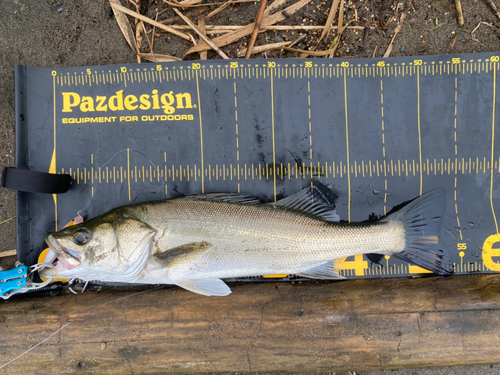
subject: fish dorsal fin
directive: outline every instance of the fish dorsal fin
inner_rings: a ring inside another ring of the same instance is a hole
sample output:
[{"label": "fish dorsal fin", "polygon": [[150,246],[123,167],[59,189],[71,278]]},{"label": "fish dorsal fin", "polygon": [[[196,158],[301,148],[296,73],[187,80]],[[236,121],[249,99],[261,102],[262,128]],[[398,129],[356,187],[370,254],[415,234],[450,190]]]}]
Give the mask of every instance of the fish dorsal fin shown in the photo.
[{"label": "fish dorsal fin", "polygon": [[317,187],[313,186],[312,187],[304,189],[296,193],[277,202],[271,203],[274,207],[281,207],[301,211],[318,217],[326,221],[335,222],[339,222],[340,218],[336,213],[334,208],[321,191]]},{"label": "fish dorsal fin", "polygon": [[344,279],[344,277],[340,275],[335,264],[335,260],[329,261],[317,266],[312,267],[314,268],[307,269],[302,272],[297,273],[298,277],[299,276],[315,279],[323,279],[327,280],[332,279]]},{"label": "fish dorsal fin", "polygon": [[179,286],[192,292],[207,296],[225,296],[230,294],[231,292],[230,288],[219,278],[210,278],[208,279],[184,280],[176,283]]},{"label": "fish dorsal fin", "polygon": [[190,199],[204,200],[215,201],[221,201],[230,203],[249,204],[258,204],[262,202],[259,199],[253,196],[243,194],[233,193],[212,193],[208,194],[204,194],[189,196],[185,198]]},{"label": "fish dorsal fin", "polygon": [[193,242],[171,249],[159,254],[157,254],[153,257],[161,264],[162,267],[172,267],[176,265],[188,262],[194,259],[203,254],[212,248],[212,244],[205,242]]}]

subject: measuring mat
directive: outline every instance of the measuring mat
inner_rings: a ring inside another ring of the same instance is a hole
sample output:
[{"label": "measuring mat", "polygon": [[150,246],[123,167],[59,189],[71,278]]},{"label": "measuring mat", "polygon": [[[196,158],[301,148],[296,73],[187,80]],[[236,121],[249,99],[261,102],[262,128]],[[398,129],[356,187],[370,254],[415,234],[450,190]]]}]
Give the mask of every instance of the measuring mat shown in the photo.
[{"label": "measuring mat", "polygon": [[[87,217],[93,217],[120,205],[211,192],[240,192],[256,196],[267,202],[278,200],[318,181],[332,189],[337,211],[343,221],[359,222],[382,216],[398,205],[437,187],[445,187],[447,192],[447,214],[444,220],[441,243],[452,255],[455,274],[500,272],[500,237],[497,218],[500,214],[500,140],[497,123],[499,54],[480,54],[379,59],[304,59],[211,61],[53,69],[44,69],[16,66],[16,168],[71,175],[74,181],[69,191],[61,195],[17,193],[18,259],[28,266],[36,263],[47,233],[60,229],[80,212]],[[349,278],[405,276],[426,273],[423,269],[387,256],[380,266],[359,255],[345,260],[341,274]]]}]

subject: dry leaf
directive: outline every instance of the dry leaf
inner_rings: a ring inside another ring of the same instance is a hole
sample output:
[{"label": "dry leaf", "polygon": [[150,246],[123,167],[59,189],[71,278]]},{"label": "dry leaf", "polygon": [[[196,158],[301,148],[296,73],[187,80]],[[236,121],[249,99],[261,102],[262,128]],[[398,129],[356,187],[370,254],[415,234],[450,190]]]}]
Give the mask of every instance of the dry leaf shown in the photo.
[{"label": "dry leaf", "polygon": [[[115,18],[126,40],[135,53],[137,53],[135,37],[131,26],[126,16],[123,12],[114,9]],[[110,0],[110,4],[113,8],[113,5],[121,5],[119,0]]]}]

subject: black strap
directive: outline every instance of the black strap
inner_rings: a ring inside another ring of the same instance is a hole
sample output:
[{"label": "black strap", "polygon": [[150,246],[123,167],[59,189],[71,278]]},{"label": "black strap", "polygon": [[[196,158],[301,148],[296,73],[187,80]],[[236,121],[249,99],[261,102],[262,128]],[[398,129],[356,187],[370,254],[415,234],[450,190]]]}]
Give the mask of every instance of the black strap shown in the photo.
[{"label": "black strap", "polygon": [[2,176],[2,186],[11,189],[25,192],[38,193],[61,194],[67,192],[71,185],[72,177],[67,174],[53,174],[28,170],[25,170],[8,167],[4,169]]}]

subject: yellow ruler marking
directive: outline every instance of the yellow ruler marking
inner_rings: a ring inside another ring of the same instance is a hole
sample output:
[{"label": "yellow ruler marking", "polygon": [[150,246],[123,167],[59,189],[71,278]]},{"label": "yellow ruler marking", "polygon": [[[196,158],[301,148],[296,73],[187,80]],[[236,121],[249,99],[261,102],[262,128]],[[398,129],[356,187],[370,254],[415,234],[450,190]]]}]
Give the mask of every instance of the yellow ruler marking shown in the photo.
[{"label": "yellow ruler marking", "polygon": [[275,129],[274,108],[274,85],[273,72],[274,71],[270,70],[271,92],[271,104],[272,126],[272,130],[273,152],[273,167],[274,197],[274,201],[278,200],[277,199],[276,184],[276,162],[275,141]]},{"label": "yellow ruler marking", "polygon": [[345,115],[346,137],[346,142],[347,164],[347,168],[348,190],[348,220],[350,223],[351,219],[351,214],[350,210],[351,206],[351,197],[350,174],[350,164],[349,145],[349,141],[348,118],[348,113],[347,96],[346,77],[346,73],[344,69],[344,88],[345,110]]},{"label": "yellow ruler marking", "polygon": [[[495,116],[496,94],[496,74],[498,63],[495,63],[493,69],[493,97],[492,120],[492,134],[491,157],[491,164],[493,165],[494,156],[495,134]],[[493,202],[493,177],[494,179],[493,173],[494,169],[492,167],[491,170],[490,194],[490,202],[493,216],[497,233],[499,233],[498,223],[495,212]]]},{"label": "yellow ruler marking", "polygon": [[[196,76],[197,92],[198,103],[200,131],[200,137],[201,159],[201,170],[204,171],[204,162],[203,141],[203,131],[202,122],[201,107],[200,92],[199,85],[198,70],[195,75]],[[201,188],[203,194],[204,192],[204,173],[202,173],[201,176]]]}]

